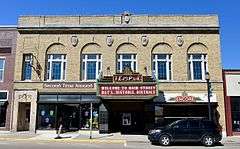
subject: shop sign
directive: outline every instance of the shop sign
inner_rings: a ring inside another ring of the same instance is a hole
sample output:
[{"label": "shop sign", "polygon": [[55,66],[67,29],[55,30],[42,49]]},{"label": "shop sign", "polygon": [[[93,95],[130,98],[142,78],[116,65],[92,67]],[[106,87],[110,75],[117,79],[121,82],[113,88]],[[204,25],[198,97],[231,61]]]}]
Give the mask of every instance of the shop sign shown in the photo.
[{"label": "shop sign", "polygon": [[[175,93],[170,92],[172,93],[165,92],[164,95],[164,100],[167,102],[182,102],[186,103],[195,102],[208,102],[208,98],[207,93],[190,93],[182,92],[184,93],[178,92],[179,93],[175,92]],[[210,98],[210,102],[217,102],[216,98],[216,94],[214,92]]]},{"label": "shop sign", "polygon": [[238,74],[228,74],[225,76],[226,80],[226,90],[227,96],[240,96],[240,91],[239,93],[240,89],[240,75]]},{"label": "shop sign", "polygon": [[142,82],[143,80],[143,79],[142,75],[114,75],[113,77],[113,81],[116,82]]},{"label": "shop sign", "polygon": [[94,83],[82,82],[74,82],[76,83],[72,82],[53,82],[49,83],[45,83],[43,84],[43,88],[94,88]]},{"label": "shop sign", "polygon": [[192,96],[177,96],[175,100],[177,101],[175,102],[195,102],[195,98]]},{"label": "shop sign", "polygon": [[156,85],[132,85],[128,86],[124,85],[100,85],[99,90],[100,88],[99,95],[102,96],[116,96],[120,95],[120,96],[137,95],[135,96],[142,95],[140,96],[149,95],[156,96],[157,91],[156,90]]}]

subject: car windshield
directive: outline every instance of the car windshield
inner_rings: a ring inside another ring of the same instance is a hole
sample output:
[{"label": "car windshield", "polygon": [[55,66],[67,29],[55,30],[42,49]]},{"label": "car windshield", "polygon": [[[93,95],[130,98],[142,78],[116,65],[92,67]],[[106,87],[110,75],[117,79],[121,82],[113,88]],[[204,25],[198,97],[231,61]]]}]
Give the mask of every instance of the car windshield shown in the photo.
[{"label": "car windshield", "polygon": [[178,123],[180,120],[176,120],[178,121],[175,121],[167,125],[169,127],[171,127]]}]

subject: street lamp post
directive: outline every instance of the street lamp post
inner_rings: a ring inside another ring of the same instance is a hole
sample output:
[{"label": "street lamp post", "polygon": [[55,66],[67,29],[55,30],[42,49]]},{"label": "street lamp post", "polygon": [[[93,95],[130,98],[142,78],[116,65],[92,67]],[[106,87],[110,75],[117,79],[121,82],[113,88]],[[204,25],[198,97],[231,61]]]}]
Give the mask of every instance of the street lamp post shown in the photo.
[{"label": "street lamp post", "polygon": [[210,96],[210,76],[209,72],[206,72],[205,77],[207,84],[207,89],[208,103],[208,113],[209,117],[208,117],[211,122],[212,120],[211,109]]}]

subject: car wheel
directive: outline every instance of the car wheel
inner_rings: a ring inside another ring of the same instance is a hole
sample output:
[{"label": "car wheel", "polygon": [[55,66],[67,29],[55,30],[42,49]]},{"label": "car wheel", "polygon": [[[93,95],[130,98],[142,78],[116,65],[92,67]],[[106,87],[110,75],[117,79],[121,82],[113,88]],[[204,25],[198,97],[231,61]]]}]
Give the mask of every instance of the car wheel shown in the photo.
[{"label": "car wheel", "polygon": [[206,135],[208,136],[204,136],[202,140],[203,145],[208,146],[213,146],[214,144],[214,138],[212,136]]},{"label": "car wheel", "polygon": [[170,137],[167,135],[162,135],[159,140],[159,143],[164,146],[166,146],[170,145]]}]

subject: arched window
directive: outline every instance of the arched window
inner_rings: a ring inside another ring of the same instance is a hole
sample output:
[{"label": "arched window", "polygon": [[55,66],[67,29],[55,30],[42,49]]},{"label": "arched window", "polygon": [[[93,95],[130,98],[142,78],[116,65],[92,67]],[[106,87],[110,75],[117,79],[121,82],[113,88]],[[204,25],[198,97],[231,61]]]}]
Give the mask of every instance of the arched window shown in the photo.
[{"label": "arched window", "polygon": [[66,80],[67,55],[66,53],[68,52],[65,47],[65,46],[59,43],[55,43],[50,46],[49,47],[46,52],[46,80],[51,81],[59,81]]},{"label": "arched window", "polygon": [[103,55],[99,54],[100,47],[101,46],[96,43],[88,43],[82,48],[81,53],[81,80],[86,80],[84,81],[91,80],[96,80],[99,76],[100,73],[102,69],[102,56]]},{"label": "arched window", "polygon": [[191,80],[205,80],[205,75],[207,71],[208,73],[208,67],[207,54],[207,47],[204,45],[200,43],[193,43],[188,49],[188,79]]},{"label": "arched window", "polygon": [[137,72],[137,56],[138,50],[136,46],[134,44],[130,43],[124,43],[120,45],[119,45],[116,52],[117,52],[116,55],[117,66],[115,67],[118,69],[116,69],[118,73],[122,73],[125,68],[130,68],[132,71]]},{"label": "arched window", "polygon": [[101,54],[82,54],[82,80],[96,80],[98,77],[101,70],[102,66]]},{"label": "arched window", "polygon": [[153,75],[155,75],[158,79],[159,80],[171,80],[172,78],[172,55],[170,54],[172,51],[172,49],[170,45],[166,43],[158,43],[153,47],[152,54],[152,67]]}]

